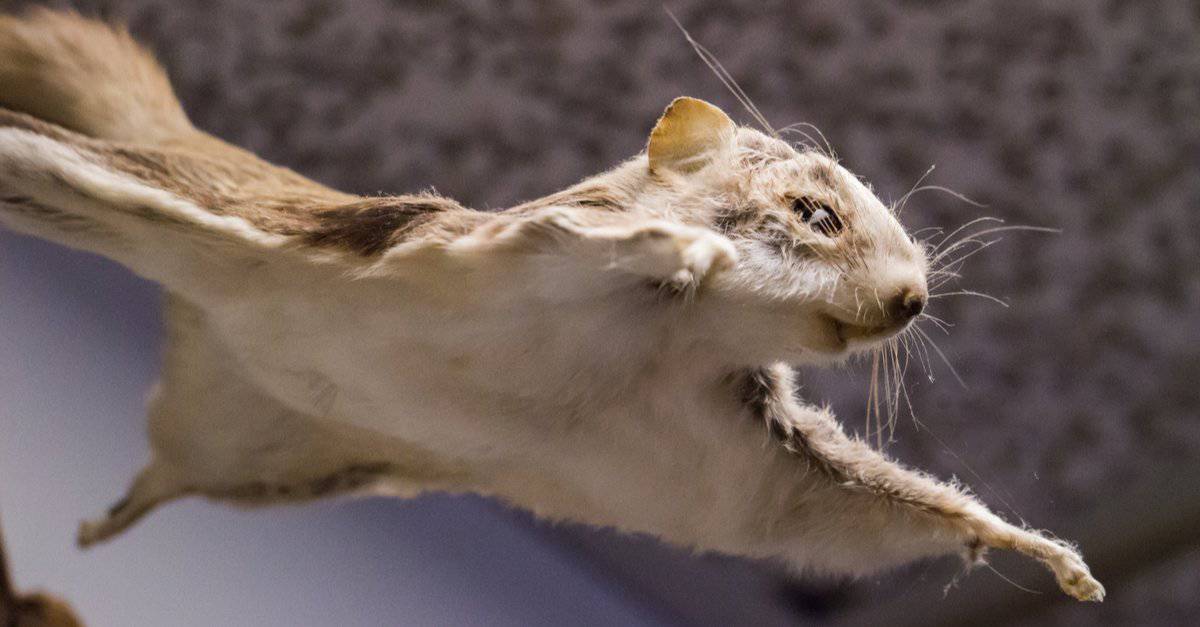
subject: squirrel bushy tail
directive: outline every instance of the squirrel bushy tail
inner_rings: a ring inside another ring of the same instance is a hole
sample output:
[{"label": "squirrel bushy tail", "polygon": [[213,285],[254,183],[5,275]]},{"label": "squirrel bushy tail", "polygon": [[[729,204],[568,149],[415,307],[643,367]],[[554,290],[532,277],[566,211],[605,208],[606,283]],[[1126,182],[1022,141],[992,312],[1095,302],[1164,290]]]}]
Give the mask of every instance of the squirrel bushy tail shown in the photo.
[{"label": "squirrel bushy tail", "polygon": [[82,17],[78,14],[34,9],[20,16],[0,15],[0,106],[29,114],[94,138],[122,142],[152,143],[195,132],[175,95],[165,72],[149,52],[137,43],[125,29]]}]

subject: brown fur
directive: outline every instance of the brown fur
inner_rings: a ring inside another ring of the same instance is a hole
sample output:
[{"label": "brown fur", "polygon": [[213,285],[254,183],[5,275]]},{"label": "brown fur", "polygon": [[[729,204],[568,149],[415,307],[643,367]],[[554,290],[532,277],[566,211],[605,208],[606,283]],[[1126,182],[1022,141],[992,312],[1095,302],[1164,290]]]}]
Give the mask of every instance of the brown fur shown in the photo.
[{"label": "brown fur", "polygon": [[369,257],[407,240],[446,241],[466,233],[488,215],[472,211],[449,199],[431,195],[410,195],[372,198],[356,197],[327,189],[291,171],[268,164],[239,149],[210,138],[187,136],[174,139],[164,148],[106,142],[89,138],[21,113],[0,109],[0,126],[24,129],[81,149],[111,170],[119,171],[153,187],[167,190],[217,215],[237,216],[267,233],[296,237],[297,244],[317,248],[332,248]]},{"label": "brown fur", "polygon": [[[6,87],[0,94],[0,105],[18,110],[37,111],[40,118],[87,135],[116,140],[160,140],[195,131],[175,96],[165,73],[152,56],[134,40],[125,29],[82,18],[78,14],[35,9],[23,17],[0,15],[0,57],[6,60],[0,67],[0,83]],[[92,89],[81,91],[74,88],[81,83],[93,85]]]}]

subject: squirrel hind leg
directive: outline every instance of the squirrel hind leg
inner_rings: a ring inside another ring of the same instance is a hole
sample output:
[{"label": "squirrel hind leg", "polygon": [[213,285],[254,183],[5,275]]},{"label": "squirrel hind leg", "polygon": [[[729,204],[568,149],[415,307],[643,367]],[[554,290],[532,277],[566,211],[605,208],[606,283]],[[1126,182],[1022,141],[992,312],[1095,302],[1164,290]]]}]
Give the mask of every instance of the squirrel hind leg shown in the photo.
[{"label": "squirrel hind leg", "polygon": [[82,548],[87,548],[101,542],[108,540],[126,530],[158,506],[186,494],[188,490],[181,484],[169,467],[155,460],[139,473],[124,496],[108,509],[104,516],[81,522],[77,536],[77,543]]}]

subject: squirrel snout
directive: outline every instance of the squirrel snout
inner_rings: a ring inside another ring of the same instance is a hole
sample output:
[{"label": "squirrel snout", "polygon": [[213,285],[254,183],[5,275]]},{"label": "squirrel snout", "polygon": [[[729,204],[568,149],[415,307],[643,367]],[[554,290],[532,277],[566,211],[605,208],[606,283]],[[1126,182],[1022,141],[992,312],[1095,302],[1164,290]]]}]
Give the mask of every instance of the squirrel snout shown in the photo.
[{"label": "squirrel snout", "polygon": [[905,287],[893,300],[889,307],[892,317],[899,321],[907,321],[920,315],[924,309],[928,299],[927,295],[924,290],[916,290]]}]

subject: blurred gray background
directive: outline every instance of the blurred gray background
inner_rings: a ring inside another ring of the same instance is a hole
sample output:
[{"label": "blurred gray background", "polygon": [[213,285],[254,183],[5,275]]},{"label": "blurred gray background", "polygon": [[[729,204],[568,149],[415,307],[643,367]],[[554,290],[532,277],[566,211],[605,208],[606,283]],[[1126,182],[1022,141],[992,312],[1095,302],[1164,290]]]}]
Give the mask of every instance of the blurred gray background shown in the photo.
[{"label": "blurred gray background", "polygon": [[[117,497],[145,456],[141,403],[157,368],[160,331],[157,289],[104,260],[5,233],[0,239],[0,509],[18,582],[59,592],[94,625],[973,624],[1200,624],[1200,25],[1200,4],[1192,0],[855,1],[737,2],[668,2],[683,24],[718,56],[776,127],[802,120],[819,126],[848,166],[872,182],[885,200],[900,198],[932,164],[931,183],[952,188],[986,205],[982,209],[937,192],[915,195],[903,217],[911,228],[954,226],[983,215],[1062,229],[1061,235],[1017,234],[970,260],[962,286],[1002,297],[1010,308],[967,297],[938,299],[932,312],[955,326],[935,339],[968,385],[964,390],[935,358],[933,381],[911,368],[910,395],[923,429],[904,413],[888,452],[911,464],[963,480],[997,511],[1077,541],[1110,594],[1102,606],[1067,601],[1037,566],[1002,555],[945,590],[962,568],[951,558],[856,581],[795,578],[771,564],[685,553],[610,532],[544,524],[484,499],[429,497],[412,502],[360,501],[243,512],[194,501],[169,506],[114,543],[83,555],[72,547],[73,527]],[[657,2],[415,2],[372,0],[127,0],[48,3],[127,22],[160,55],[198,126],[333,186],[363,194],[432,188],[478,208],[499,208],[553,191],[636,153],[665,103],[682,93],[715,101],[744,122],[748,117],[691,50]],[[862,429],[868,369],[804,373],[809,397],[831,401],[850,429]]]}]

